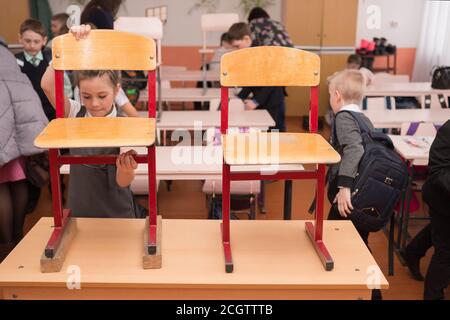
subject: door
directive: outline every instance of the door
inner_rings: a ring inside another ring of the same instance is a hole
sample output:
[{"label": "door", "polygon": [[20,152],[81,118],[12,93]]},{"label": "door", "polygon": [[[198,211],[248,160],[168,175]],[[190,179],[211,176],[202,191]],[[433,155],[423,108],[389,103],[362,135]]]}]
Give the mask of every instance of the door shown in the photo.
[{"label": "door", "polygon": [[0,12],[0,36],[5,38],[5,39],[8,44],[18,44],[18,38],[19,30],[21,23],[25,21],[30,16],[28,0],[16,0],[14,1],[2,1],[1,4],[2,6]]}]

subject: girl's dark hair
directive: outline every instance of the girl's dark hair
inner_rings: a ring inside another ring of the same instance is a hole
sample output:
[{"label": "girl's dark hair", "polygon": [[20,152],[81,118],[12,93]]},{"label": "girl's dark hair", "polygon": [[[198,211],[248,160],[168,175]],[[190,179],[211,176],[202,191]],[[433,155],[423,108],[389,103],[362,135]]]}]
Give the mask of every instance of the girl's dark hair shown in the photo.
[{"label": "girl's dark hair", "polygon": [[120,74],[118,71],[110,70],[85,70],[81,71],[75,71],[74,73],[75,81],[75,85],[79,87],[80,83],[82,80],[91,79],[104,76],[104,75],[108,75],[107,76],[114,88],[115,87],[121,82]]},{"label": "girl's dark hair", "polygon": [[115,18],[123,1],[124,0],[91,0],[86,6],[83,11],[81,17],[81,24],[86,24],[92,11],[96,8],[99,7],[104,10],[108,12]]},{"label": "girl's dark hair", "polygon": [[253,20],[261,18],[270,18],[269,14],[263,9],[260,7],[254,7],[250,12],[248,18],[248,22],[250,22]]}]

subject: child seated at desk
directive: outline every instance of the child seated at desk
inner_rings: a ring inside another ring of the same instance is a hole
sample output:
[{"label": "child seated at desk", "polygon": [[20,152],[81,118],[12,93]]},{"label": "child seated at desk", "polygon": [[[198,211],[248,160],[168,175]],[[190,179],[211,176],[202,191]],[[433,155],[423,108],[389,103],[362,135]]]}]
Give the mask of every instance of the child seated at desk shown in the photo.
[{"label": "child seated at desk", "polygon": [[[71,165],[70,173],[68,205],[74,217],[140,218],[145,216],[145,209],[141,208],[134,200],[130,185],[134,178],[137,164],[133,157],[137,153],[133,150],[120,154],[115,165]],[[84,105],[64,97],[64,109],[65,117],[117,117],[121,115],[113,102],[120,88],[120,77],[118,72],[110,70],[88,70],[75,73],[76,84],[79,86]],[[54,70],[50,65],[42,80],[42,88],[55,108],[55,83]],[[119,154],[120,150],[116,148],[86,148],[84,149],[72,149],[70,153],[76,155]],[[91,27],[82,25],[78,27],[72,27],[71,32],[78,40],[88,37]]]},{"label": "child seated at desk", "polygon": [[[238,95],[238,97],[244,101],[246,111],[247,110],[266,109],[274,120],[276,124],[275,128],[270,128],[282,132],[286,131],[285,124],[285,87],[244,87]],[[245,23],[235,23],[229,29],[228,33],[230,41],[235,49],[241,49],[250,48],[252,45],[252,35],[249,26]]]}]

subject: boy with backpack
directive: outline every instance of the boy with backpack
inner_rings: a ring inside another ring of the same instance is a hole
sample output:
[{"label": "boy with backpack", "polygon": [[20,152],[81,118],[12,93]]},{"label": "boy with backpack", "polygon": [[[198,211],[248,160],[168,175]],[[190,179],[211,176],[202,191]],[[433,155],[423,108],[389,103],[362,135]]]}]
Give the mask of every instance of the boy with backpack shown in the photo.
[{"label": "boy with backpack", "polygon": [[376,132],[370,120],[361,112],[360,105],[362,101],[365,85],[365,79],[361,72],[354,70],[345,70],[338,73],[331,78],[329,85],[330,103],[336,116],[332,133],[332,145],[340,154],[342,159],[339,164],[331,166],[328,175],[328,197],[332,205],[328,218],[330,220],[351,219],[364,242],[367,246],[369,233],[377,231],[384,227],[390,219],[406,182],[408,173],[405,165],[401,158],[394,152],[392,142],[389,137],[382,133]]}]

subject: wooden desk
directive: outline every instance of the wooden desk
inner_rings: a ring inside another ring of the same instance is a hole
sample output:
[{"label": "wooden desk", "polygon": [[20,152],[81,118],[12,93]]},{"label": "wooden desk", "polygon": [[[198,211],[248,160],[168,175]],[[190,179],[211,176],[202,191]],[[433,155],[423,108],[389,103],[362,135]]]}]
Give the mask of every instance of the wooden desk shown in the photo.
[{"label": "wooden desk", "polygon": [[413,109],[391,110],[383,109],[385,110],[367,110],[362,112],[372,121],[375,128],[401,128],[402,123],[409,122],[431,122],[440,125],[444,124],[450,117],[450,109]]},{"label": "wooden desk", "polygon": [[[161,97],[159,100],[167,102],[208,102],[214,99],[220,99],[221,93],[220,88],[208,88],[206,91],[201,88],[161,88]],[[144,102],[148,101],[148,95],[147,90],[142,90],[140,94],[139,100]]]},{"label": "wooden desk", "polygon": [[368,97],[373,96],[421,96],[441,93],[446,95],[450,94],[450,90],[445,90],[433,89],[430,82],[403,82],[399,83],[390,83],[376,84],[368,86],[365,91],[364,95]]},{"label": "wooden desk", "polygon": [[420,136],[409,136],[389,135],[389,136],[393,142],[395,150],[401,155],[403,159],[410,161],[414,165],[427,166],[428,162],[430,149],[435,137],[429,136],[424,137]]},{"label": "wooden desk", "polygon": [[419,97],[422,108],[424,108],[425,104],[425,96],[430,96],[437,95],[441,94],[445,96],[450,96],[450,90],[433,89],[430,82],[405,82],[393,83],[389,83],[384,83],[374,84],[367,87],[364,94],[367,97],[377,97],[381,96],[386,97]]},{"label": "wooden desk", "polygon": [[[408,233],[409,223],[409,219],[428,219],[428,217],[410,217],[410,201],[413,192],[412,188],[412,184],[415,178],[415,166],[428,166],[430,148],[436,136],[400,136],[390,135],[390,137],[393,142],[395,149],[403,159],[405,159],[409,168],[409,175],[406,190],[402,193],[401,206],[399,217],[397,221],[399,225],[399,232],[397,232],[397,240],[395,244],[395,249],[404,249],[409,235]],[[390,258],[389,267],[393,273],[393,257]]]},{"label": "wooden desk", "polygon": [[191,81],[200,82],[204,80],[209,81],[215,81],[220,82],[220,75],[219,71],[208,71],[204,73],[200,70],[186,70],[182,71],[176,70],[168,70],[162,69],[161,74],[161,80],[166,81],[179,81],[184,82]]},{"label": "wooden desk", "polygon": [[[304,221],[232,221],[232,227],[235,267],[234,273],[228,274],[224,272],[220,227],[220,221],[206,220],[162,220],[162,269],[144,270],[142,264],[144,220],[90,219],[77,220],[78,231],[73,241],[61,272],[52,274],[41,274],[39,266],[40,256],[51,232],[53,221],[49,218],[43,218],[38,223],[0,266],[0,288],[5,299],[232,299],[370,299],[371,291],[367,286],[368,280],[375,278],[371,273],[379,268],[350,221],[324,221],[324,238],[335,261],[335,269],[331,272],[325,271],[307,236]],[[81,272],[81,290],[68,290],[66,284],[70,275],[70,266],[77,266]],[[380,271],[377,278],[382,288],[387,290],[388,282]]]},{"label": "wooden desk", "polygon": [[[223,158],[222,147],[218,146],[210,147],[205,147],[156,147],[156,168],[158,180],[222,180],[222,160]],[[280,171],[301,171],[305,168],[299,164],[294,165],[286,165],[274,167],[261,165],[251,166],[232,166],[231,172],[256,172],[260,171],[269,174],[275,170]],[[148,194],[148,167],[144,164],[138,164],[138,168],[135,172],[136,176],[131,185],[132,193],[139,194]],[[122,148],[122,152],[133,149],[140,154],[144,154],[148,151],[144,148],[136,147],[134,148]],[[70,165],[63,165],[60,170],[60,174],[70,174]]]},{"label": "wooden desk", "polygon": [[[203,131],[209,128],[220,127],[220,111],[164,111],[161,115],[157,128],[163,130],[175,130],[179,129],[190,130],[194,130],[196,122],[201,124]],[[275,122],[270,115],[267,110],[253,110],[249,111],[238,111],[230,113],[229,122],[229,127],[248,127],[266,130],[270,127],[275,126]]]}]

